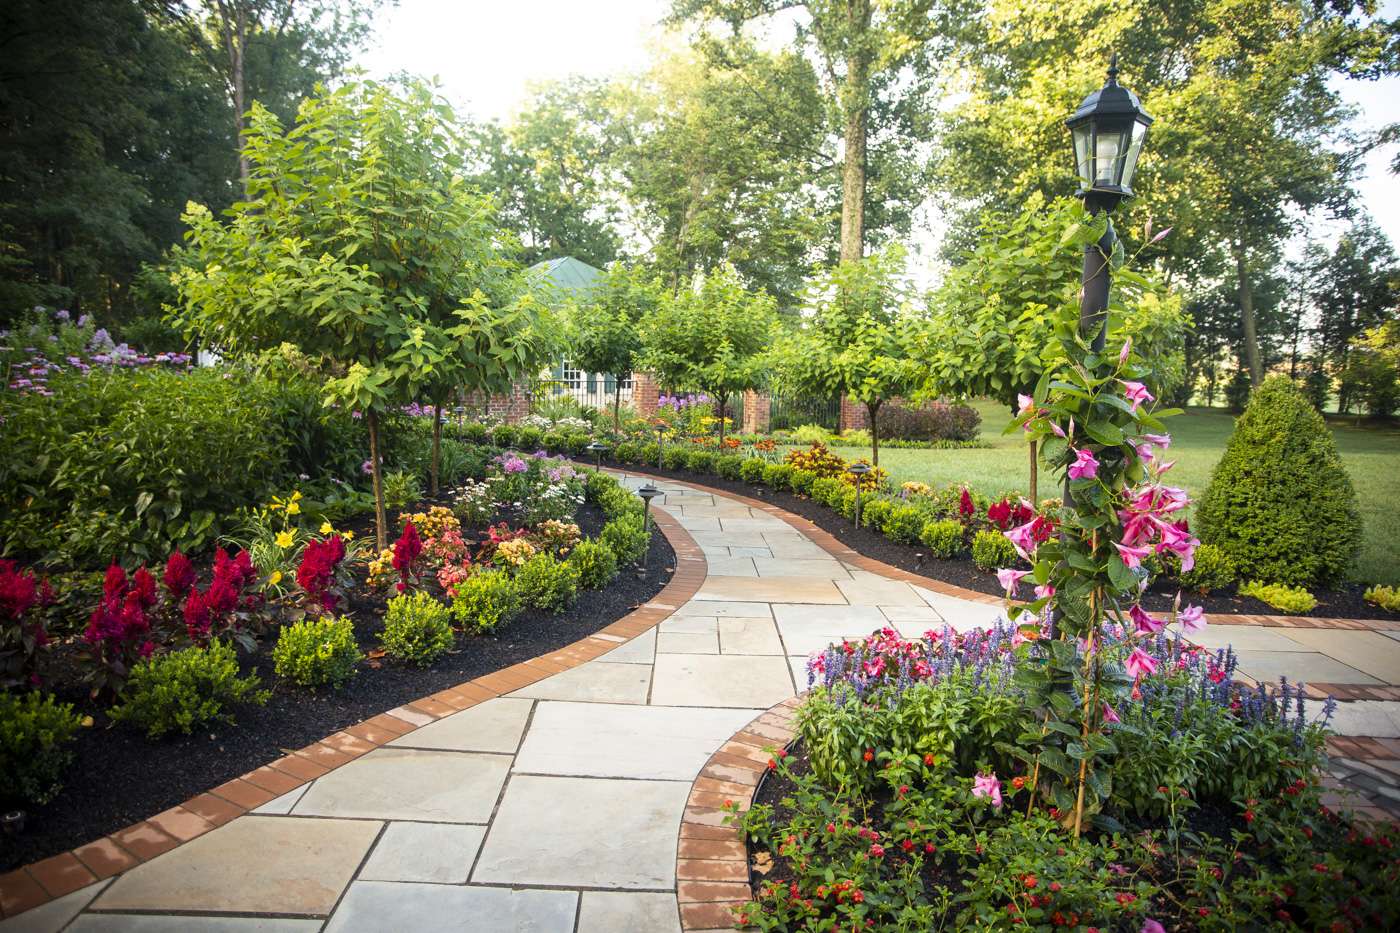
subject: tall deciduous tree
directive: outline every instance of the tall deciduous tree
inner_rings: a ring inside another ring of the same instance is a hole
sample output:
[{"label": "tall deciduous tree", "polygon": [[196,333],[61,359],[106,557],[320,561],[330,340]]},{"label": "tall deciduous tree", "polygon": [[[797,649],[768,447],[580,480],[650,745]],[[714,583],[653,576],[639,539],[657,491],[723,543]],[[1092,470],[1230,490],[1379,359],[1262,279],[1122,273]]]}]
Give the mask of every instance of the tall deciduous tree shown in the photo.
[{"label": "tall deciduous tree", "polygon": [[184,326],[224,354],[248,353],[288,342],[328,365],[334,376],[326,382],[326,400],[363,410],[369,433],[379,547],[387,544],[378,417],[387,407],[415,399],[482,355],[494,366],[527,357],[540,328],[539,308],[528,294],[518,297],[509,313],[480,313],[473,259],[483,253],[481,197],[463,181],[461,149],[452,110],[425,85],[402,88],[360,81],[304,102],[296,125],[286,130],[272,113],[255,104],[247,134],[248,196],[223,224],[201,205],[189,207],[190,247],[176,274],[182,303],[176,311]]},{"label": "tall deciduous tree", "polygon": [[368,36],[371,17],[384,0],[156,0],[153,4],[182,29],[191,45],[225,89],[231,105],[240,180],[246,189],[250,167],[245,151],[246,112],[254,100],[288,120],[301,96],[320,78],[338,74]]},{"label": "tall deciduous tree", "polygon": [[1230,275],[1235,280],[1244,358],[1256,384],[1264,367],[1255,291],[1278,255],[1278,244],[1295,232],[1299,214],[1319,208],[1342,209],[1351,193],[1356,145],[1348,130],[1349,113],[1329,77],[1373,72],[1386,44],[1386,24],[1372,18],[1371,2],[1279,3],[1272,0],[1180,0],[1167,8],[1153,0],[991,0],[980,22],[981,40],[962,45],[969,76],[966,99],[952,111],[943,141],[943,185],[952,196],[984,205],[997,198],[1017,202],[1035,190],[1053,196],[1074,190],[1073,166],[1062,121],[1086,93],[1102,83],[1102,68],[1113,51],[1120,54],[1127,82],[1156,118],[1133,186],[1141,196],[1119,211],[1122,233],[1131,242],[1150,216],[1175,230],[1158,262],[1170,276],[1205,283]]},{"label": "tall deciduous tree", "polygon": [[903,250],[892,248],[863,259],[845,261],[821,271],[810,284],[807,297],[808,314],[804,315],[798,330],[783,344],[779,368],[780,378],[798,392],[818,396],[848,396],[866,406],[871,435],[872,463],[879,464],[879,413],[883,404],[893,398],[908,395],[917,387],[922,368],[912,357],[914,322],[902,277],[904,258]]},{"label": "tall deciduous tree", "polygon": [[660,283],[648,277],[641,268],[618,263],[612,266],[594,283],[574,309],[570,330],[570,359],[584,371],[612,375],[614,382],[614,429],[620,428],[620,403],[622,382],[634,370],[636,360],[642,349],[641,322],[654,312],[663,293]]},{"label": "tall deciduous tree", "polygon": [[818,65],[828,106],[839,129],[841,144],[840,259],[849,260],[863,258],[871,210],[867,197],[872,176],[886,189],[875,205],[882,210],[899,199],[893,196],[902,187],[898,175],[919,175],[920,128],[933,108],[930,100],[941,54],[948,48],[968,5],[956,0],[673,0],[673,16],[679,20],[720,21],[737,35],[746,24],[799,8],[803,15],[796,25],[796,45]]},{"label": "tall deciduous tree", "polygon": [[[777,326],[775,302],[766,292],[746,289],[736,271],[727,264],[710,273],[698,275],[695,282],[664,298],[654,313],[642,321],[643,352],[640,366],[658,376],[662,383],[673,389],[703,391],[717,403],[721,416],[729,399],[738,393],[764,385],[768,377],[767,354]],[[724,432],[722,416],[719,433],[722,440]]]}]

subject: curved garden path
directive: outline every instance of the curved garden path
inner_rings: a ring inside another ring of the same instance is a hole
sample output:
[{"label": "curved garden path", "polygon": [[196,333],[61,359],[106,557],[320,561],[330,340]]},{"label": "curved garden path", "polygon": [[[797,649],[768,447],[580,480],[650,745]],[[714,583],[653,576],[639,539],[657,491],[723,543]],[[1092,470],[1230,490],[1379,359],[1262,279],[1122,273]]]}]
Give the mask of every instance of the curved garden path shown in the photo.
[{"label": "curved garden path", "polygon": [[[912,637],[945,623],[960,630],[989,624],[1001,611],[990,597],[926,581],[859,556],[808,522],[759,501],[660,479],[659,523],[672,539],[680,566],[669,588],[637,612],[574,646],[378,716],[113,836],[0,878],[1,931],[427,930],[662,933],[719,926],[744,880],[741,848],[714,825],[722,797],[746,800],[767,756],[761,745],[784,736],[785,704],[805,687],[804,657],[834,640],[889,625]],[[1346,767],[1334,780],[1389,803],[1400,770],[1400,632],[1262,617],[1209,628],[1201,641],[1238,646],[1244,674],[1324,681],[1354,690],[1338,721],[1343,731],[1373,738],[1339,740]]]}]

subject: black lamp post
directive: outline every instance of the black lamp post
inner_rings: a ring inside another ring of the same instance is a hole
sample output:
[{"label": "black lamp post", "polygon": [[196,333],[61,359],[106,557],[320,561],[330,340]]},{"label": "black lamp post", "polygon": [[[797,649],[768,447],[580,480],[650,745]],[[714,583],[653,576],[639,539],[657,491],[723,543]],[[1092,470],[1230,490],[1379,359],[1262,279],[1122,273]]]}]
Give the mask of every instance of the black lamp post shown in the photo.
[{"label": "black lamp post", "polygon": [[848,467],[848,472],[855,476],[855,526],[860,527],[861,507],[861,490],[863,478],[872,469],[869,465],[862,462],[857,462]]},{"label": "black lamp post", "polygon": [[[644,500],[644,528],[650,536],[650,518],[649,513],[651,500],[662,495],[662,491],[649,482],[638,489],[638,495]],[[641,565],[644,574],[647,565],[647,551],[644,551],[642,558]]]},{"label": "black lamp post", "polygon": [[[1134,93],[1118,84],[1117,57],[1115,53],[1108,70],[1105,86],[1087,96],[1073,115],[1065,121],[1071,133],[1080,189],[1077,193],[1091,214],[1110,213],[1122,200],[1133,196],[1131,183],[1148,127],[1153,122]],[[1081,334],[1092,334],[1092,348],[1101,352],[1105,339],[1111,270],[1110,261],[1118,241],[1110,218],[1105,232],[1098,242],[1085,247],[1079,325]]]},{"label": "black lamp post", "polygon": [[656,434],[656,441],[658,449],[657,470],[662,469],[663,462],[662,453],[663,449],[662,444],[662,437],[667,427],[666,423],[659,420],[653,424]]},{"label": "black lamp post", "polygon": [[585,449],[593,453],[595,457],[595,472],[599,472],[601,467],[601,455],[609,449],[609,445],[596,441],[592,441]]}]

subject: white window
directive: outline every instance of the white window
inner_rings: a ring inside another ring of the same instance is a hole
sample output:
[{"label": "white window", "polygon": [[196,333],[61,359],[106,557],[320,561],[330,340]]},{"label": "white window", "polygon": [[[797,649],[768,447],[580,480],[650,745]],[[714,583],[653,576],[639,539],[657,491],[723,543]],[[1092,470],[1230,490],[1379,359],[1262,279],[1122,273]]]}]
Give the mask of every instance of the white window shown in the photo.
[{"label": "white window", "polygon": [[581,389],[583,374],[571,361],[564,361],[562,365],[561,379],[572,390]]}]

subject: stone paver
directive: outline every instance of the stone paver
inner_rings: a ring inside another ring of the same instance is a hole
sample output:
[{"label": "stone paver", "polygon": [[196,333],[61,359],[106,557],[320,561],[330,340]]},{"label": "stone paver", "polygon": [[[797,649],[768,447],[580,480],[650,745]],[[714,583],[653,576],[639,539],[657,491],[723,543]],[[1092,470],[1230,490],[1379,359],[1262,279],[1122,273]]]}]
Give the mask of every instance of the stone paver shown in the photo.
[{"label": "stone paver", "polygon": [[541,774],[679,780],[692,781],[711,752],[757,715],[760,709],[710,709],[658,706],[634,706],[541,701],[525,743],[516,759],[514,771]]},{"label": "stone paver", "polygon": [[485,823],[489,818],[512,761],[504,755],[391,748],[385,747],[374,751],[318,779],[291,811],[295,816],[325,816],[437,822]]},{"label": "stone paver", "polygon": [[[625,622],[571,650],[577,666],[514,690],[528,679],[518,675],[436,700],[364,733],[382,736],[372,745],[344,732],[325,741],[354,758],[299,788],[278,779],[276,791],[232,782],[219,793],[258,809],[120,874],[0,924],[0,933],[65,928],[76,931],[304,931],[455,930],[552,933],[676,933],[682,928],[725,927],[730,916],[713,882],[676,877],[682,817],[695,778],[713,755],[732,756],[731,737],[757,755],[767,738],[737,738],[757,714],[805,689],[807,656],[834,641],[891,625],[909,638],[946,625],[961,633],[1002,619],[999,602],[946,595],[843,551],[836,559],[808,535],[752,503],[658,479],[665,496],[657,508],[687,529],[708,565],[693,598],[659,598],[643,610],[648,628]],[[1233,643],[1246,675],[1347,686],[1356,691],[1400,680],[1398,633],[1256,625],[1212,625],[1194,638],[1210,649]],[[1335,741],[1333,779],[1341,794],[1360,792],[1400,808],[1400,702],[1376,696],[1340,704],[1333,724],[1341,735],[1380,737]],[[686,813],[707,831],[714,813],[708,799]],[[719,767],[729,781],[754,775],[731,762]],[[132,844],[161,835],[143,825],[130,830]],[[701,554],[695,548],[682,556],[681,567],[697,567]],[[623,483],[634,490],[650,479],[627,475]]]},{"label": "stone paver", "polygon": [[358,876],[361,880],[462,884],[466,881],[485,834],[485,826],[445,823],[391,822],[387,826]]},{"label": "stone paver", "polygon": [[570,891],[514,890],[506,888],[397,883],[377,881],[356,881],[326,928],[326,933],[359,933],[363,931],[412,931],[416,933],[463,933],[516,933],[520,931],[559,932],[572,930],[577,909],[578,893]]},{"label": "stone paver", "polygon": [[681,813],[690,790],[690,781],[615,780],[519,775],[511,779],[472,877],[473,882],[517,885],[576,886],[622,889],[672,889],[675,884],[675,854]]},{"label": "stone paver", "polygon": [[426,749],[485,752],[511,754],[518,748],[533,704],[531,700],[523,698],[500,697],[446,717],[398,738],[387,744],[391,747],[408,747]]},{"label": "stone paver", "polygon": [[101,910],[242,912],[323,916],[329,913],[381,829],[378,821],[260,816],[245,816],[134,868],[115,880],[92,904]]}]

